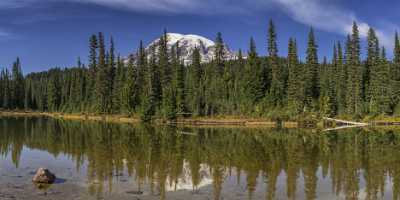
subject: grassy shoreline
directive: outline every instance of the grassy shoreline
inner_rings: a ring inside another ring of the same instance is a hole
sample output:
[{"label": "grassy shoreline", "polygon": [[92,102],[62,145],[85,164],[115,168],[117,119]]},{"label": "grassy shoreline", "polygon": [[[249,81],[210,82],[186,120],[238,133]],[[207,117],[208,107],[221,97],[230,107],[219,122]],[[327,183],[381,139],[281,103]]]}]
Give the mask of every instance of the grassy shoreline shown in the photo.
[{"label": "grassy shoreline", "polygon": [[[154,121],[154,124],[174,124],[179,125],[202,126],[233,126],[256,127],[276,127],[278,122],[263,118],[249,118],[237,116],[217,116],[215,117],[200,117],[178,118],[176,122],[171,122],[159,119]],[[43,116],[55,118],[68,120],[91,121],[99,121],[115,123],[141,123],[141,119],[137,116],[129,117],[125,115],[97,115],[93,114],[63,113],[38,112],[32,111],[1,111],[0,116],[17,117],[28,117]],[[288,122],[283,122],[282,125],[283,127],[292,128],[298,127],[298,123],[293,121]]]},{"label": "grassy shoreline", "polygon": [[[324,127],[325,125],[323,119],[319,119],[314,117],[314,121],[308,124],[300,121],[282,121],[280,125],[276,120],[265,118],[259,118],[240,116],[215,116],[211,117],[200,117],[178,118],[176,121],[172,122],[160,119],[156,119],[151,123],[158,125],[172,124],[180,126],[217,126],[252,127],[276,127],[280,126],[286,128],[293,128],[310,127]],[[36,111],[0,111],[0,116],[17,117],[27,117],[44,116],[54,118],[67,120],[90,121],[94,121],[116,123],[129,123],[133,124],[137,123],[141,123],[140,116],[131,116],[114,114],[101,115],[97,114],[81,113],[40,112]],[[359,121],[367,123],[374,126],[400,126],[400,117],[390,116],[368,116]],[[339,117],[340,118],[352,120],[346,116]],[[331,126],[336,126],[335,124],[331,124]]]}]

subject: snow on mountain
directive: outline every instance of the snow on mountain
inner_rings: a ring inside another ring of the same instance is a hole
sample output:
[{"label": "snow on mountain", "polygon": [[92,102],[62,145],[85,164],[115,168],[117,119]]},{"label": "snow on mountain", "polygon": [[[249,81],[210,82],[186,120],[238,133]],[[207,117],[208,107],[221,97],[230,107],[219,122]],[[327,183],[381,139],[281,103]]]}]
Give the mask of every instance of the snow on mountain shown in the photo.
[{"label": "snow on mountain", "polygon": [[[192,62],[191,57],[193,52],[195,48],[200,48],[201,60],[203,62],[211,62],[215,55],[215,42],[204,37],[198,35],[188,34],[190,35],[185,35],[177,33],[167,33],[168,42],[167,45],[169,49],[170,49],[179,42],[179,50],[181,59],[183,60],[185,64],[189,64]],[[235,58],[235,54],[228,49],[227,45],[224,45],[225,57],[227,60]],[[156,39],[156,40],[150,43],[146,48],[146,52],[149,53],[152,48],[157,49],[158,44],[160,39]]]},{"label": "snow on mountain", "polygon": [[176,180],[167,179],[167,181],[165,185],[166,187],[166,191],[188,190],[198,189],[204,187],[211,185],[213,181],[209,166],[205,164],[200,164],[200,168],[198,172],[200,176],[198,181],[199,181],[195,186],[192,179],[193,173],[190,168],[190,163],[185,160],[183,166],[182,173],[178,178],[176,183]]}]

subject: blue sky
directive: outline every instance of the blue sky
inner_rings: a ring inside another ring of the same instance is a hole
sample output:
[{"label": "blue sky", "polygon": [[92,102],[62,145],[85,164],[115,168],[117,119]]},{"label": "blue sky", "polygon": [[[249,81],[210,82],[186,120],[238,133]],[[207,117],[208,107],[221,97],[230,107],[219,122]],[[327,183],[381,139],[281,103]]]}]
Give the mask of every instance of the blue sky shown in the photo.
[{"label": "blue sky", "polygon": [[400,7],[400,2],[395,0],[387,0],[383,3],[377,0],[0,0],[0,67],[8,67],[17,56],[21,57],[24,71],[28,72],[45,70],[51,67],[66,67],[75,65],[78,55],[85,61],[87,57],[89,35],[101,31],[105,33],[107,37],[113,36],[119,53],[124,56],[136,49],[141,38],[146,44],[158,37],[165,27],[170,32],[201,35],[214,40],[216,32],[222,32],[224,39],[233,50],[247,49],[249,39],[252,35],[257,42],[259,53],[264,56],[266,49],[266,43],[267,25],[270,18],[274,20],[278,30],[279,54],[286,55],[287,41],[290,36],[298,39],[300,55],[304,55],[309,27],[313,25],[318,40],[320,57],[325,56],[330,57],[333,43],[337,40],[344,40],[351,27],[352,21],[356,20],[360,26],[361,33],[365,36],[369,26],[376,28],[382,44],[386,46],[390,56],[394,31],[399,29],[400,14],[396,9]]}]

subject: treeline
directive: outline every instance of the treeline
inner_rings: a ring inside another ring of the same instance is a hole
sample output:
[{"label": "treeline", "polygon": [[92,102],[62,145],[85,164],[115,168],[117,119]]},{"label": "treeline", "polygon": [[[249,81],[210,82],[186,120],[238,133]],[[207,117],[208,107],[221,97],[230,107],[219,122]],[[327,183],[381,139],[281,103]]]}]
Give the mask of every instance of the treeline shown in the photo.
[{"label": "treeline", "polygon": [[112,38],[107,49],[102,33],[90,36],[89,60],[86,66],[79,61],[76,67],[64,69],[55,68],[45,72],[27,74],[26,78],[21,78],[19,60],[15,63],[11,74],[4,69],[1,77],[2,107],[7,109],[20,108],[45,111],[106,113],[138,114],[145,122],[155,118],[174,119],[178,117],[226,115],[257,116],[276,118],[291,118],[305,114],[313,113],[325,116],[347,115],[359,118],[368,115],[391,115],[400,113],[399,99],[400,95],[400,43],[397,33],[394,40],[394,60],[387,60],[384,47],[380,46],[378,38],[373,28],[369,30],[367,41],[368,45],[366,60],[361,60],[360,34],[356,23],[353,24],[353,30],[344,43],[339,41],[333,45],[332,60],[328,61],[325,56],[319,63],[318,52],[318,45],[312,28],[309,33],[307,49],[304,62],[299,59],[296,38],[290,38],[288,44],[288,54],[286,58],[278,56],[277,37],[274,23],[270,20],[268,32],[268,56],[261,56],[257,54],[255,41],[251,38],[246,57],[239,51],[235,60],[226,59],[223,40],[221,34],[217,34],[214,60],[208,63],[201,63],[200,49],[195,49],[192,55],[192,63],[185,66],[180,56],[179,43],[169,49],[167,44],[168,36],[165,32],[161,37],[156,48],[145,49],[141,41],[137,53],[126,59],[117,56]]}]

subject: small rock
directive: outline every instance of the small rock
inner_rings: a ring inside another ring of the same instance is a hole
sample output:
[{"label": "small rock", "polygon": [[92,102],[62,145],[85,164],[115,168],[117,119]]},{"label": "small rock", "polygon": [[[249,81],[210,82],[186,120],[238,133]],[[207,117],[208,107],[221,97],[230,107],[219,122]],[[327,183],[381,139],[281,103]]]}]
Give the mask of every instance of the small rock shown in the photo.
[{"label": "small rock", "polygon": [[38,183],[51,184],[55,182],[56,176],[53,174],[47,169],[43,168],[39,168],[36,173],[32,180],[34,183]]},{"label": "small rock", "polygon": [[125,193],[136,195],[141,195],[144,193],[141,191],[128,191]]},{"label": "small rock", "polygon": [[122,173],[117,173],[113,176],[120,177],[124,176],[124,174]]}]

